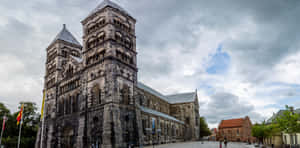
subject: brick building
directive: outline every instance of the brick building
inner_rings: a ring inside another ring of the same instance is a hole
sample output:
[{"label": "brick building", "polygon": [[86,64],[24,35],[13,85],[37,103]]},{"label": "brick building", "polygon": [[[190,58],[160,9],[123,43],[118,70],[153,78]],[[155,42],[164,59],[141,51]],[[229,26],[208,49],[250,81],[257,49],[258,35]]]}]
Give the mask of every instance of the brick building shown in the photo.
[{"label": "brick building", "polygon": [[109,0],[104,0],[82,21],[83,33],[83,46],[78,42],[65,25],[59,33],[46,49],[47,57],[46,64],[44,90],[46,94],[45,107],[45,121],[43,135],[40,129],[36,141],[36,148],[40,147],[40,137],[43,136],[42,148],[92,148],[96,147],[107,148],[124,148],[133,145],[138,146],[155,143],[166,143],[187,140],[195,140],[199,138],[199,105],[196,91],[185,93],[169,95],[164,95],[144,84],[139,82],[137,76],[138,71],[137,62],[136,38],[135,29],[136,20],[123,8]]},{"label": "brick building", "polygon": [[218,133],[217,128],[213,128],[212,130],[211,128],[211,135],[209,136],[209,140],[212,141],[216,141],[217,139],[217,135]]},{"label": "brick building", "polygon": [[218,128],[218,140],[224,140],[225,138],[229,141],[233,141],[237,142],[241,141],[244,142],[248,142],[248,141],[252,142],[254,139],[251,134],[252,124],[248,116],[244,117],[246,118],[231,119],[227,120],[222,120]]}]

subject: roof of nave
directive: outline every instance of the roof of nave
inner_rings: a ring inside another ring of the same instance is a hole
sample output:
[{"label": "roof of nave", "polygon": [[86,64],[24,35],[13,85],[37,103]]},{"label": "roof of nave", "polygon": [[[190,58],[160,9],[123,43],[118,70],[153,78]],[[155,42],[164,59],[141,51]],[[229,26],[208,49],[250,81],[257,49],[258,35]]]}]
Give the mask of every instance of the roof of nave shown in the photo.
[{"label": "roof of nave", "polygon": [[146,91],[164,100],[168,102],[169,102],[167,97],[157,91],[146,85],[140,82],[139,81],[137,87]]},{"label": "roof of nave", "polygon": [[63,24],[63,28],[58,34],[55,38],[52,43],[53,43],[57,40],[61,40],[77,45],[81,46],[81,45],[76,39],[68,30],[69,29],[67,29],[65,24]]},{"label": "roof of nave", "polygon": [[167,97],[169,102],[173,104],[180,103],[194,102],[196,97],[196,92],[190,92],[188,93],[184,93],[176,94],[168,95]]},{"label": "roof of nave", "polygon": [[219,126],[219,128],[227,128],[240,127],[244,124],[242,123],[246,120],[243,118],[238,118],[236,119],[222,120]]},{"label": "roof of nave", "polygon": [[87,18],[89,17],[100,10],[104,8],[109,6],[110,7],[117,9],[122,12],[128,15],[130,14],[124,9],[117,4],[109,0],[103,0],[103,2],[102,2],[91,12],[90,13],[87,17]]},{"label": "roof of nave", "polygon": [[138,82],[138,88],[142,89],[158,97],[171,104],[181,103],[194,102],[196,97],[196,92],[184,93],[170,95],[166,96],[162,94],[148,86],[140,82]]},{"label": "roof of nave", "polygon": [[170,120],[181,123],[182,124],[183,124],[185,123],[177,119],[176,118],[161,112],[154,110],[141,106],[138,107],[142,110],[140,111],[142,111],[146,113],[147,113],[157,116],[165,118],[169,120]]}]

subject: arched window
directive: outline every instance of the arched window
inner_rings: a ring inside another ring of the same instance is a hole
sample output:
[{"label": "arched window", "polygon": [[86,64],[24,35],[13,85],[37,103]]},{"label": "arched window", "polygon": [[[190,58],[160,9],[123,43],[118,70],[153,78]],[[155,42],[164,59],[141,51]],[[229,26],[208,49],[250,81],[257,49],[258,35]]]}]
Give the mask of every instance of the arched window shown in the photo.
[{"label": "arched window", "polygon": [[58,113],[59,115],[63,115],[64,108],[63,107],[64,103],[63,105],[63,99],[61,99],[58,104]]},{"label": "arched window", "polygon": [[120,32],[116,32],[115,35],[115,40],[118,42],[122,42],[122,34]]},{"label": "arched window", "polygon": [[102,97],[101,94],[101,90],[98,85],[95,85],[92,90],[92,103],[93,105],[100,104],[101,104],[102,100],[101,102]]},{"label": "arched window", "polygon": [[73,70],[74,70],[72,66],[70,64],[66,72],[66,74],[67,77],[71,77],[73,74]]},{"label": "arched window", "polygon": [[69,98],[65,98],[63,102],[64,104],[64,108],[63,106],[64,110],[64,114],[63,112],[64,115],[67,114],[67,107],[68,101],[67,103],[68,99]]},{"label": "arched window", "polygon": [[143,105],[144,95],[143,97],[140,93],[139,102],[141,107]]},{"label": "arched window", "polygon": [[121,97],[123,104],[128,105],[129,105],[130,101],[130,91],[128,86],[127,85],[123,85],[123,89],[121,91]]},{"label": "arched window", "polygon": [[73,141],[74,137],[74,132],[72,128],[68,127],[64,129],[63,132],[62,137],[63,135],[62,147],[67,148],[72,148],[74,144],[74,139]]},{"label": "arched window", "polygon": [[105,33],[103,32],[102,32],[98,34],[97,39],[97,43],[98,45],[102,43],[104,41],[105,37]]},{"label": "arched window", "polygon": [[130,49],[132,48],[132,43],[129,37],[126,37],[125,42],[125,46]]},{"label": "arched window", "polygon": [[78,104],[78,100],[79,94],[77,94],[77,95],[73,97],[72,104],[72,111],[73,113],[77,112]]},{"label": "arched window", "polygon": [[190,118],[188,117],[186,117],[186,124],[188,124],[189,126],[190,122]]},{"label": "arched window", "polygon": [[95,47],[96,39],[93,35],[92,37],[88,39],[87,44],[87,48],[90,49],[94,47]]},{"label": "arched window", "polygon": [[71,96],[70,96],[66,98],[65,105],[65,114],[70,114],[71,108],[70,104],[71,106]]},{"label": "arched window", "polygon": [[105,19],[104,18],[100,18],[98,25],[100,27],[104,25],[105,23]]}]

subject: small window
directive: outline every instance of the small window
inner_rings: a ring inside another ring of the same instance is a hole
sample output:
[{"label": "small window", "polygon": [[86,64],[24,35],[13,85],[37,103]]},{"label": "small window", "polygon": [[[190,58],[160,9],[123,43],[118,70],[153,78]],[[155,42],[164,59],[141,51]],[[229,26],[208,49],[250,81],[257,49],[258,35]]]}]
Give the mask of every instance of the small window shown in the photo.
[{"label": "small window", "polygon": [[94,117],[93,120],[94,123],[98,123],[99,120],[98,117]]}]

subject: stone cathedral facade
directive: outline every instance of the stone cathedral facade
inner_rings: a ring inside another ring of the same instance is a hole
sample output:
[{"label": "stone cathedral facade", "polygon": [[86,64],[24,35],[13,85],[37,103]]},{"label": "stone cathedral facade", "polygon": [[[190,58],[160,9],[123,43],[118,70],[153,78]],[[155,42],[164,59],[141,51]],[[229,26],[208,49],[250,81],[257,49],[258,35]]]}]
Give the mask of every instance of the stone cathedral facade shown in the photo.
[{"label": "stone cathedral facade", "polygon": [[124,148],[130,145],[138,146],[182,141],[195,140],[199,139],[199,105],[196,91],[188,93],[169,95],[164,95],[142,83],[138,82],[137,75],[138,70],[137,65],[137,60],[135,28],[136,20],[126,11],[118,5],[109,0],[105,0],[99,5],[81,22],[83,27],[83,45],[80,44],[64,25],[61,31],[46,49],[47,54],[44,90],[46,91],[45,114],[44,131],[42,136],[40,127],[35,147],[40,148],[41,138],[43,135],[42,148]]}]

